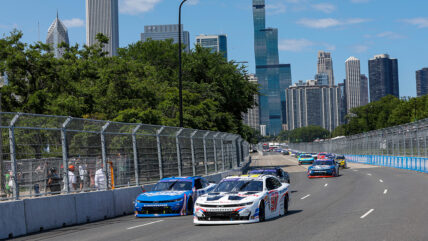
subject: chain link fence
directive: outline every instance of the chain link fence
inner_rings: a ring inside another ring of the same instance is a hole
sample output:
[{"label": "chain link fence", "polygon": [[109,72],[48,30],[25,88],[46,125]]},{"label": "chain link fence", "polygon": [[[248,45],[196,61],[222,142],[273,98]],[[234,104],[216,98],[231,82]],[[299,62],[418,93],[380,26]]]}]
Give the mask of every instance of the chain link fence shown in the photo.
[{"label": "chain link fence", "polygon": [[348,155],[350,161],[408,169],[424,172],[428,172],[428,148],[427,144],[428,138],[428,119],[424,119],[416,122],[373,131],[345,137],[337,137],[332,139],[313,142],[311,143],[290,143],[290,148],[297,150],[309,152],[328,152]]},{"label": "chain link fence", "polygon": [[0,112],[0,188],[1,200],[18,199],[39,196],[112,189],[121,187],[141,185],[154,182],[164,177],[206,175],[231,169],[240,165],[249,155],[249,145],[239,135],[201,130],[162,126],[128,123],[123,123],[58,116],[41,115],[22,113],[10,113]]}]

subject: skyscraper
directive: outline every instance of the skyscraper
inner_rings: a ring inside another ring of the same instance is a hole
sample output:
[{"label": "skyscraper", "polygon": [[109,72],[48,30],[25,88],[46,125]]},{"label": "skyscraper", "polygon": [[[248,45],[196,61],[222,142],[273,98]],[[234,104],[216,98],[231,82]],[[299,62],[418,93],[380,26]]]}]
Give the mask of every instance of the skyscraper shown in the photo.
[{"label": "skyscraper", "polygon": [[419,97],[428,94],[428,68],[423,68],[423,69],[416,71],[416,78],[417,92],[417,96]]},{"label": "skyscraper", "polygon": [[347,108],[346,91],[345,81],[346,82],[345,80],[344,83],[340,83],[338,84],[339,94],[338,100],[339,102],[339,125],[347,124],[346,123]]},{"label": "skyscraper", "polygon": [[397,59],[390,59],[388,54],[375,55],[374,58],[369,60],[369,77],[370,97],[370,101],[372,102],[380,100],[383,97],[389,95],[393,95],[399,98],[399,88],[398,67],[398,63]]},{"label": "skyscraper", "polygon": [[[179,28],[178,24],[171,24],[167,25],[153,25],[145,26],[144,29],[144,33],[141,33],[141,41],[144,42],[148,40],[148,39],[157,40],[163,40],[172,39],[174,43],[178,43],[178,35]],[[186,52],[190,52],[190,35],[188,31],[184,31],[183,25],[181,25],[182,34],[181,35],[181,39],[183,44],[184,44]]]},{"label": "skyscraper", "polygon": [[86,0],[86,44],[90,46],[96,43],[96,34],[101,33],[109,38],[109,43],[104,46],[103,50],[109,53],[108,56],[113,56],[117,55],[117,50],[119,47],[119,36],[118,13],[118,0]]},{"label": "skyscraper", "polygon": [[328,82],[329,78],[328,74],[324,73],[320,73],[315,75],[315,79],[317,83],[317,85],[319,85],[328,86],[329,84]]},{"label": "skyscraper", "polygon": [[346,87],[347,109],[348,112],[353,108],[357,107],[361,105],[361,100],[360,96],[361,92],[361,81],[360,64],[360,60],[352,56],[345,61],[346,71],[345,87]]},{"label": "skyscraper", "polygon": [[46,40],[46,44],[50,44],[53,49],[54,55],[57,58],[61,58],[64,52],[63,49],[59,48],[58,45],[62,43],[66,43],[69,44],[69,42],[68,31],[66,27],[59,18],[57,13],[56,19],[54,21],[49,28]]},{"label": "skyscraper", "polygon": [[368,79],[366,75],[365,74],[361,74],[361,82],[360,87],[361,87],[360,91],[361,106],[367,105],[369,103],[368,88]]},{"label": "skyscraper", "polygon": [[260,108],[260,124],[266,127],[266,135],[277,135],[282,130],[282,126],[287,122],[287,115],[285,93],[285,89],[291,85],[291,68],[289,64],[279,64],[278,43],[278,29],[274,28],[266,28],[266,24],[265,15],[266,11],[265,0],[253,0],[254,39],[254,43],[256,66],[256,75],[259,81],[261,94],[259,98]]},{"label": "skyscraper", "polygon": [[219,35],[200,35],[196,37],[196,44],[200,45],[201,47],[211,49],[212,52],[221,53],[222,53],[224,58],[227,60],[227,35],[223,34]]},{"label": "skyscraper", "polygon": [[[256,104],[253,108],[247,110],[249,111],[243,115],[243,120],[244,124],[245,124],[256,130],[260,132],[260,128],[259,109],[259,97],[258,95],[254,95],[254,99]],[[258,82],[257,77],[254,76],[256,75],[250,75],[249,78],[249,82],[257,84]]]},{"label": "skyscraper", "polygon": [[318,74],[322,73],[326,73],[328,75],[329,79],[329,86],[334,86],[334,80],[333,65],[331,55],[331,53],[322,51],[319,51],[318,54],[317,72]]},{"label": "skyscraper", "polygon": [[298,85],[294,85],[285,90],[286,95],[287,111],[288,113],[287,118],[288,130],[304,127],[311,125],[320,126],[332,132],[341,123],[339,110],[340,104],[340,93],[339,87],[320,86],[316,85],[311,85],[307,84],[302,86]]}]

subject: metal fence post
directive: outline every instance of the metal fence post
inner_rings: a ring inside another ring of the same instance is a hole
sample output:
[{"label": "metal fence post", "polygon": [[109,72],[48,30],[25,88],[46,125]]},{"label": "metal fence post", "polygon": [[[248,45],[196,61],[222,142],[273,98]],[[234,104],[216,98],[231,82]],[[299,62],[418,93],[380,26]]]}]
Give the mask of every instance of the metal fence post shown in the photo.
[{"label": "metal fence post", "polygon": [[204,163],[205,171],[205,175],[208,175],[207,157],[206,139],[207,135],[208,137],[209,132],[208,132],[203,135],[203,139],[204,155]]},{"label": "metal fence post", "polygon": [[69,116],[63,124],[62,123],[61,133],[62,153],[63,167],[64,167],[62,171],[63,171],[64,181],[64,189],[68,194],[70,191],[69,181],[68,168],[68,150],[66,134],[66,129],[68,125],[72,120],[71,116],[70,118]]},{"label": "metal fence post", "polygon": [[179,135],[183,132],[184,128],[180,128],[180,129],[176,134],[176,143],[177,157],[178,173],[179,176],[182,176],[182,165],[181,154],[181,150],[179,140]]},{"label": "metal fence post", "polygon": [[235,144],[235,148],[234,152],[235,150],[236,162],[235,161],[236,165],[235,167],[238,167],[240,165],[241,155],[241,150],[239,142],[240,144],[240,138],[241,137],[237,136],[234,142]]},{"label": "metal fence post", "polygon": [[221,146],[222,162],[222,170],[225,171],[225,160],[224,145],[224,138],[226,135],[227,134],[223,134],[221,137]]},{"label": "metal fence post", "polygon": [[11,178],[13,178],[13,184],[14,186],[13,191],[13,195],[17,201],[18,199],[19,201],[19,191],[17,169],[16,150],[16,146],[14,132],[15,125],[20,115],[21,114],[16,114],[11,121],[9,127],[9,135],[10,149],[11,167],[13,175]]},{"label": "metal fence post", "polygon": [[102,127],[100,135],[101,139],[102,157],[103,167],[103,171],[106,178],[105,179],[105,183],[107,191],[108,189],[108,178],[109,180],[107,161],[107,155],[105,139],[105,134],[104,134],[106,130],[110,124],[110,122],[108,122]]},{"label": "metal fence post", "polygon": [[215,171],[216,172],[218,172],[217,159],[217,154],[216,143],[216,139],[220,133],[218,133],[214,135],[213,138],[213,143],[214,155]]},{"label": "metal fence post", "polygon": [[135,175],[136,185],[139,186],[139,174],[138,157],[137,140],[136,134],[141,127],[143,125],[139,124],[138,126],[133,129],[132,134],[133,151],[134,165],[134,171]]},{"label": "metal fence post", "polygon": [[157,149],[158,154],[159,170],[159,174],[161,180],[163,177],[163,169],[162,156],[161,143],[160,139],[160,135],[165,128],[163,125],[159,130],[158,129],[156,133]]},{"label": "metal fence post", "polygon": [[198,132],[197,130],[191,133],[193,134],[190,135],[191,145],[191,150],[192,162],[192,166],[193,176],[196,176],[196,165],[195,167],[196,163],[195,158],[194,141],[193,139],[194,135]]}]

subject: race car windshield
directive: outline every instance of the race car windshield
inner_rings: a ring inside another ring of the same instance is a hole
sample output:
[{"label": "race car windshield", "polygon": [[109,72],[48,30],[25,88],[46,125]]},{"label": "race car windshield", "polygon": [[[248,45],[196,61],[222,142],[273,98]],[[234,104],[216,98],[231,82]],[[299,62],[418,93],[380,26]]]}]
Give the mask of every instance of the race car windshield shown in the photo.
[{"label": "race car windshield", "polygon": [[177,181],[174,181],[170,182],[159,182],[153,187],[153,191],[180,191],[191,190],[192,188],[192,184],[191,182]]},{"label": "race car windshield", "polygon": [[239,180],[237,181],[224,181],[218,184],[218,185],[214,190],[213,192],[259,192],[263,191],[263,182],[261,181],[257,181],[251,180],[249,181]]},{"label": "race car windshield", "polygon": [[342,155],[339,155],[335,157],[338,159],[344,159],[346,158]]},{"label": "race car windshield", "polygon": [[333,161],[327,160],[329,161],[318,161],[314,162],[313,166],[314,165],[334,165]]},{"label": "race car windshield", "polygon": [[276,176],[277,174],[276,170],[252,170],[254,171],[250,171],[249,174],[267,174]]},{"label": "race car windshield", "polygon": [[305,154],[303,155],[299,156],[302,158],[312,158],[312,155]]}]

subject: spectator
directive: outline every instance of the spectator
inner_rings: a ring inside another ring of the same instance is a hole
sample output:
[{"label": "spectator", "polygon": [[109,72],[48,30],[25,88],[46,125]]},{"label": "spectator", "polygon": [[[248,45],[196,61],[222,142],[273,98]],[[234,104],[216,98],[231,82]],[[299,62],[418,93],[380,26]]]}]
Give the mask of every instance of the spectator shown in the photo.
[{"label": "spectator", "polygon": [[9,170],[5,175],[5,191],[7,198],[13,197],[12,196],[12,192],[13,180],[11,174],[12,172]]},{"label": "spectator", "polygon": [[51,194],[58,194],[61,190],[60,182],[61,178],[57,175],[56,170],[55,168],[51,168],[48,177],[48,181],[47,185],[50,190]]},{"label": "spectator", "polygon": [[[68,170],[68,178],[70,191],[72,192],[77,190],[77,179],[74,173],[75,169],[75,166],[73,165],[69,165]],[[66,175],[64,178],[64,191],[67,191],[67,188],[65,184],[66,183],[65,181]]]},{"label": "spectator", "polygon": [[103,165],[101,164],[99,169],[96,171],[95,176],[95,188],[98,190],[105,190],[107,189],[106,182],[107,181],[106,178],[105,174],[103,170]]},{"label": "spectator", "polygon": [[87,168],[87,164],[79,163],[79,167],[80,185],[80,191],[85,190],[89,188],[90,182],[89,174]]}]

